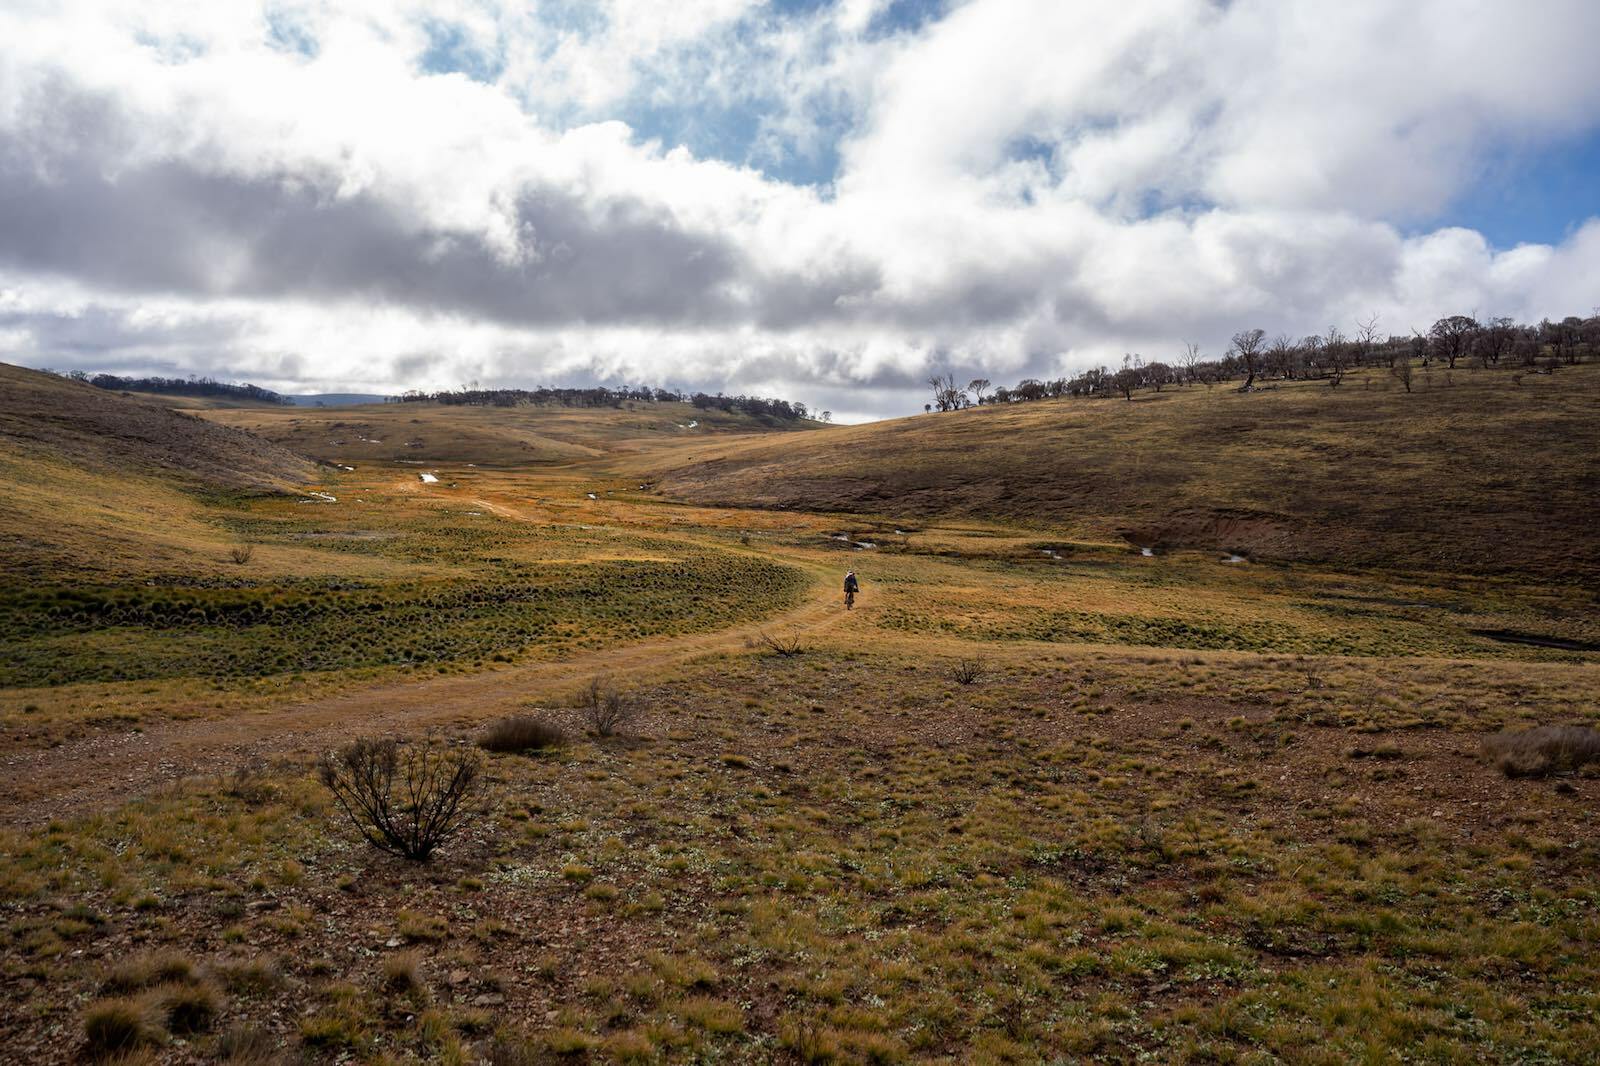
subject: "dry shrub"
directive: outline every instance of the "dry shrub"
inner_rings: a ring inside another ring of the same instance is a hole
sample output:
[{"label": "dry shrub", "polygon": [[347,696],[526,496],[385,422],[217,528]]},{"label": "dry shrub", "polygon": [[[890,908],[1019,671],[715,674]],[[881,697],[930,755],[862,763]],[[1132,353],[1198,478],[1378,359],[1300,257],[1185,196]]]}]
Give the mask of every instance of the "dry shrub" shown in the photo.
[{"label": "dry shrub", "polygon": [[1545,726],[1527,730],[1499,733],[1487,739],[1484,746],[1486,755],[1508,777],[1543,777],[1554,773],[1576,770],[1590,763],[1600,763],[1600,729],[1577,726]]},{"label": "dry shrub", "polygon": [[252,559],[254,555],[254,546],[249,544],[233,547],[229,552],[229,558],[236,564],[243,565],[249,563]]},{"label": "dry shrub", "polygon": [[760,635],[761,643],[772,653],[785,658],[796,657],[804,652],[798,631],[792,633],[787,637],[780,636],[775,637],[763,631]]},{"label": "dry shrub", "polygon": [[964,658],[955,663],[952,669],[952,677],[960,685],[970,685],[976,682],[981,675],[982,665],[978,659],[972,658]]},{"label": "dry shrub", "polygon": [[597,678],[591,681],[583,696],[580,706],[586,721],[596,734],[602,737],[610,737],[621,732],[638,717],[641,709],[638,701],[623,693],[607,680]]},{"label": "dry shrub", "polygon": [[267,773],[267,765],[264,759],[253,758],[240,763],[230,776],[224,790],[226,794],[252,807],[259,807],[272,800],[276,794],[276,788]]},{"label": "dry shrub", "polygon": [[318,774],[341,808],[366,841],[377,848],[414,861],[427,861],[436,849],[458,831],[472,815],[472,802],[482,785],[481,758],[471,749],[453,749],[430,745],[402,745],[393,739],[362,739],[321,758]]},{"label": "dry shrub", "polygon": [[490,724],[478,740],[478,746],[488,751],[500,753],[516,753],[547,750],[565,746],[569,739],[564,731],[557,725],[534,715],[516,715],[500,719]]}]

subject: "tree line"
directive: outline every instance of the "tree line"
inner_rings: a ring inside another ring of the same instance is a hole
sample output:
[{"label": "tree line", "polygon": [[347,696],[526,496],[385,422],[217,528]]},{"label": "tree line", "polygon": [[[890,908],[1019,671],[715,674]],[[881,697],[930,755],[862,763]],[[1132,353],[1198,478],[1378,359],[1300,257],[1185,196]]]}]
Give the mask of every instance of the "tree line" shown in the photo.
[{"label": "tree line", "polygon": [[1471,315],[1451,315],[1437,320],[1426,333],[1381,336],[1376,314],[1358,323],[1349,335],[1335,325],[1326,332],[1297,338],[1284,334],[1269,338],[1259,327],[1234,333],[1227,351],[1217,358],[1205,358],[1198,344],[1188,343],[1174,361],[1146,361],[1137,354],[1126,355],[1120,368],[1096,367],[1075,376],[1043,381],[1027,378],[1013,387],[996,386],[987,378],[976,378],[962,386],[950,372],[939,372],[927,379],[934,396],[924,411],[948,411],[976,405],[1023,402],[1059,397],[1132,397],[1137,390],[1158,393],[1168,386],[1218,385],[1242,380],[1238,391],[1251,391],[1265,381],[1320,380],[1336,388],[1353,369],[1383,369],[1410,393],[1416,369],[1511,366],[1523,371],[1546,372],[1600,355],[1600,313],[1584,318],[1573,316],[1528,326],[1502,316],[1481,322]]},{"label": "tree line", "polygon": [[804,403],[756,396],[713,394],[640,386],[517,389],[513,388],[486,389],[474,386],[428,393],[414,389],[389,399],[385,402],[508,407],[538,405],[583,408],[620,408],[630,402],[686,403],[700,409],[742,414],[767,422],[791,422],[814,418],[823,421],[831,421],[831,412],[812,413]]},{"label": "tree line", "polygon": [[103,373],[91,375],[81,370],[75,370],[59,375],[106,390],[194,396],[220,397],[287,406],[294,404],[291,399],[278,393],[250,384],[236,384],[218,381],[207,377],[171,378],[151,377],[125,377]]}]

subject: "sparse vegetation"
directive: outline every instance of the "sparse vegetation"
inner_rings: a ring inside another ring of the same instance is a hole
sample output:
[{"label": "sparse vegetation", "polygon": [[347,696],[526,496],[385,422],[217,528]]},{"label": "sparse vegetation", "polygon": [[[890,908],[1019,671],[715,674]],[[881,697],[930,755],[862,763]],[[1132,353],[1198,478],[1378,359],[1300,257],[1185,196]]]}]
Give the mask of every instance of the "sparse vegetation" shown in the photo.
[{"label": "sparse vegetation", "polygon": [[[0,515],[31,579],[0,581],[0,741],[13,759],[0,838],[0,1044],[42,1064],[131,1055],[150,1061],[596,1061],[1583,1062],[1600,1050],[1600,858],[1590,818],[1600,787],[1588,737],[1600,730],[1588,536],[1579,521],[1592,366],[1527,377],[1528,402],[1483,380],[1522,356],[1458,355],[1454,387],[1419,385],[1404,424],[1388,420],[1406,398],[1375,354],[1333,376],[1283,377],[1284,349],[1263,337],[1251,393],[1153,386],[1127,403],[1017,406],[792,435],[768,453],[743,415],[704,410],[720,439],[686,441],[688,411],[393,404],[379,413],[227,407],[206,415],[317,444],[346,467],[326,495],[213,495],[1,454],[23,507],[65,507],[53,556]],[[685,505],[658,469],[694,455],[747,510]],[[873,547],[849,554],[873,593],[848,615],[839,602],[840,528]],[[417,821],[441,826],[428,868],[386,859],[361,842],[405,853]],[[842,501],[862,517],[763,509],[797,502],[831,511]],[[875,512],[905,500],[926,515],[912,524]],[[237,543],[260,546],[247,572],[227,562]],[[822,458],[798,490],[789,458]],[[1501,761],[1554,781],[1503,779]],[[296,753],[335,748],[313,773]],[[379,723],[393,741],[346,742]],[[1524,536],[1534,497],[1544,539]],[[1187,466],[1191,440],[1205,441],[1206,464]],[[1545,470],[1525,486],[1524,448]],[[1462,501],[1487,492],[1499,517]]]}]

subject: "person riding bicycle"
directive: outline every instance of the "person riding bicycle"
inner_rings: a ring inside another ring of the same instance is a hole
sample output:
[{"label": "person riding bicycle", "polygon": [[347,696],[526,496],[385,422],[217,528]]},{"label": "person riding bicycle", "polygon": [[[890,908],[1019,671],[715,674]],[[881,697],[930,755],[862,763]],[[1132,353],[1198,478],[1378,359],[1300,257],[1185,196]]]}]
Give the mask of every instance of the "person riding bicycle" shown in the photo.
[{"label": "person riding bicycle", "polygon": [[844,584],[845,602],[847,610],[853,609],[854,598],[859,589],[859,582],[853,570],[845,575]]}]

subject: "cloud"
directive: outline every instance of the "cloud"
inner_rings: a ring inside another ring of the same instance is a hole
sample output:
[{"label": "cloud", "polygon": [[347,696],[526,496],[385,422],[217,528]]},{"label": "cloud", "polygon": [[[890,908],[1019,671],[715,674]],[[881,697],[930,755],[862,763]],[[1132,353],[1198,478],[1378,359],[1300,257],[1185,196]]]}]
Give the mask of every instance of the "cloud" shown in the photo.
[{"label": "cloud", "polygon": [[1476,232],[1440,222],[1493,159],[1591,134],[1600,115],[1600,72],[1584,54],[1600,25],[1600,8],[1570,0],[1516,10],[1486,3],[1465,18],[1453,0],[1328,5],[1304,0],[1150,0],[1145,4],[994,0],[944,4],[849,0],[790,13],[757,0],[530,5],[492,0],[151,4],[18,2],[0,14],[0,336],[15,358],[41,364],[256,377],[272,388],[394,389],[478,380],[525,384],[601,378],[776,391],[859,415],[917,408],[921,377],[940,364],[1001,379],[1052,375],[1138,351],[1159,358],[1191,338],[1215,349],[1242,325],[1301,333],[1375,312],[1397,333],[1461,310],[1535,318],[1587,310],[1600,263],[1600,221],[1578,226],[1562,244],[1494,249]]}]

